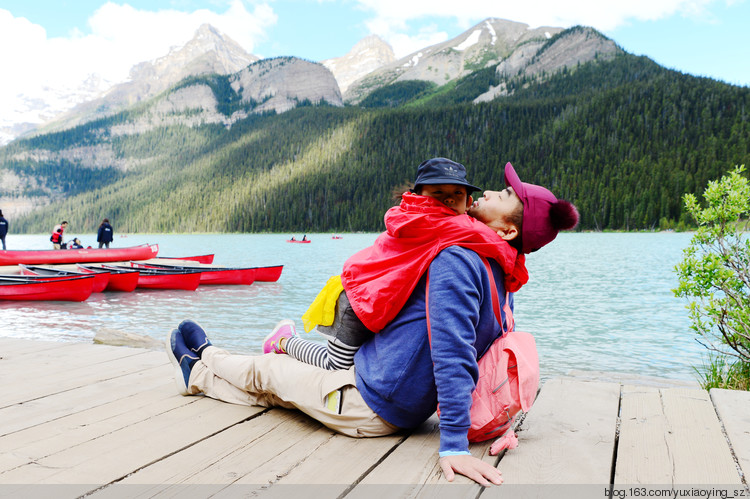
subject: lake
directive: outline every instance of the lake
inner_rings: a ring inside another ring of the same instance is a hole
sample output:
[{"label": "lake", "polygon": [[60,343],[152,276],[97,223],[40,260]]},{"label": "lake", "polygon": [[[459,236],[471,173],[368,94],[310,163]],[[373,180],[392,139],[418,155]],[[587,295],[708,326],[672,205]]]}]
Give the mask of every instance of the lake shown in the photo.
[{"label": "lake", "polygon": [[[702,365],[706,349],[696,342],[685,307],[687,301],[673,297],[671,290],[678,284],[674,270],[691,238],[689,233],[563,233],[552,243],[527,259],[531,281],[515,295],[517,328],[535,334],[543,378],[576,370],[609,371],[694,381],[694,367]],[[330,234],[307,234],[311,244],[286,244],[291,234],[134,234],[124,237],[116,234],[114,246],[123,247],[146,243],[158,243],[160,256],[182,256],[215,253],[214,265],[235,266],[285,265],[278,283],[257,282],[250,286],[200,286],[196,291],[138,290],[132,293],[97,293],[83,303],[63,302],[0,302],[0,336],[57,341],[92,341],[98,331],[110,331],[149,336],[161,341],[182,319],[191,318],[206,328],[213,343],[236,352],[259,353],[262,340],[280,318],[294,318],[302,332],[300,317],[330,276],[340,273],[344,261],[353,253],[371,244],[378,234],[343,234],[343,239],[332,239]],[[49,249],[48,235],[8,235],[8,249]],[[68,234],[68,238],[79,237],[85,245],[95,244],[95,234]]]}]

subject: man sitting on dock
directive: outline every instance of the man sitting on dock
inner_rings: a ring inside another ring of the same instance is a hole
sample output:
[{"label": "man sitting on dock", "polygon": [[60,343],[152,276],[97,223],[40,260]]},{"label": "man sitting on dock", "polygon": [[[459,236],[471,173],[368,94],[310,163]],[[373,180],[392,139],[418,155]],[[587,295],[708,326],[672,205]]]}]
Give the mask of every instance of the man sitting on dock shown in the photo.
[{"label": "man sitting on dock", "polygon": [[[499,297],[501,309],[506,296],[503,269],[495,260],[484,260],[472,250],[457,246],[451,246],[439,252],[399,313],[385,328],[364,343],[355,356],[353,369],[332,371],[301,362],[287,355],[235,355],[213,346],[202,328],[193,321],[185,320],[167,336],[167,353],[175,369],[175,378],[180,394],[187,395],[203,394],[229,403],[298,409],[335,431],[354,437],[376,437],[418,427],[434,413],[440,403],[440,465],[447,480],[452,481],[458,472],[485,486],[502,483],[502,476],[497,468],[470,454],[468,438],[472,397],[478,374],[478,359],[498,336],[500,329],[493,308],[492,293]],[[508,213],[523,210],[523,225],[512,230],[512,237],[520,237],[524,248],[538,249],[553,240],[560,229],[574,226],[579,214],[570,203],[560,202],[545,188],[523,183],[514,175],[512,186],[502,192],[487,191],[474,210],[480,220],[487,223],[494,220],[506,225]],[[431,343],[428,337],[428,320],[431,332]]]}]

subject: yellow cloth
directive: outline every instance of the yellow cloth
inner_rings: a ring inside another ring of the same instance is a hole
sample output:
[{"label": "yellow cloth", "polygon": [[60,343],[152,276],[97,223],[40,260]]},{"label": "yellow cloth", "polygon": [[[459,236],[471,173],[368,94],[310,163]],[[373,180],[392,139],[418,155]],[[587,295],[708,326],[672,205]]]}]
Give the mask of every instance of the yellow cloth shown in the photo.
[{"label": "yellow cloth", "polygon": [[329,326],[333,324],[335,316],[337,300],[342,291],[344,290],[340,274],[330,278],[309,307],[307,311],[302,315],[303,326],[305,331],[309,332],[317,325]]}]

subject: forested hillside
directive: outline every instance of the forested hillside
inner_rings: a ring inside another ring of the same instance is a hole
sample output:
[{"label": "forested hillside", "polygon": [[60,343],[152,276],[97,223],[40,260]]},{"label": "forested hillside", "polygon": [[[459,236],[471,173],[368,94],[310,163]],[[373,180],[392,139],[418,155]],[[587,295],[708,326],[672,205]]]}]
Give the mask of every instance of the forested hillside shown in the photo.
[{"label": "forested hillside", "polygon": [[[484,70],[444,87],[420,84],[399,84],[382,89],[357,107],[303,106],[279,115],[253,115],[231,126],[161,126],[135,135],[118,135],[102,132],[127,118],[122,114],[64,132],[18,141],[0,151],[0,168],[36,175],[68,197],[13,221],[14,232],[46,232],[64,217],[77,231],[92,230],[107,216],[120,232],[381,231],[383,212],[393,204],[391,193],[413,179],[418,163],[433,156],[446,156],[467,165],[471,182],[486,188],[501,188],[504,163],[512,161],[523,181],[542,184],[579,206],[582,229],[604,230],[669,228],[681,222],[681,194],[702,191],[707,182],[738,164],[750,164],[750,90],[663,69],[647,59],[624,55],[611,61],[588,64],[540,82],[518,80],[509,85],[511,95],[476,105],[470,102],[497,82],[493,72]],[[52,151],[69,147],[71,143],[93,148],[106,143],[115,154],[109,164],[85,165],[74,160],[50,162],[25,158],[23,152],[41,148]]]}]

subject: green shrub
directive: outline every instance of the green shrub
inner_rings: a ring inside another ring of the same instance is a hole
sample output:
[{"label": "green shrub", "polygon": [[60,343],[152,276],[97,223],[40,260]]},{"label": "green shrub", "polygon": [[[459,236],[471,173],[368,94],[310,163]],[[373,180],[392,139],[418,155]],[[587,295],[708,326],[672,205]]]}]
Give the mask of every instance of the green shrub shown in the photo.
[{"label": "green shrub", "polygon": [[679,286],[673,290],[676,296],[691,299],[688,307],[693,329],[702,344],[711,351],[709,363],[704,367],[703,382],[707,388],[716,386],[748,389],[748,376],[750,372],[750,242],[747,238],[747,218],[750,213],[750,182],[742,175],[745,171],[744,165],[735,168],[719,180],[710,182],[703,195],[707,206],[701,208],[695,196],[688,194],[684,196],[685,207],[699,225],[690,244],[683,252],[683,260],[675,268],[679,278]]}]

